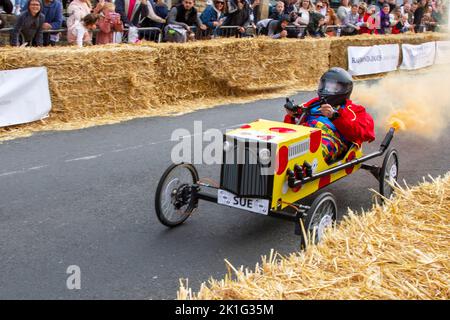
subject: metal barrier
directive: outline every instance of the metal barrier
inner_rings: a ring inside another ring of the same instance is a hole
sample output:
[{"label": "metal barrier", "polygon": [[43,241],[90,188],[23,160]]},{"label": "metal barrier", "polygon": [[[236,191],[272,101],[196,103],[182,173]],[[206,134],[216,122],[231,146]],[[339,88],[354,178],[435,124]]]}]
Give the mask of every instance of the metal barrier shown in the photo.
[{"label": "metal barrier", "polygon": [[[239,32],[238,30],[241,26],[220,26],[213,29],[202,30],[194,26],[190,28],[194,32],[196,40],[208,40],[206,39],[225,37],[223,38],[237,37],[235,38],[261,36],[267,34],[262,34],[262,28],[257,28],[252,25],[244,28],[245,32]],[[137,28],[139,39],[143,39],[160,43],[163,39],[163,30],[156,27],[143,27]],[[286,28],[290,37],[295,37],[304,32],[307,26],[300,26],[288,25]],[[325,32],[333,32],[336,36],[340,36],[343,26],[337,25],[330,25],[325,27]],[[44,30],[43,34],[54,34],[61,33],[64,40],[67,35],[67,29],[57,29],[55,30]],[[121,43],[128,43],[128,36],[129,28],[125,28],[122,34]],[[0,30],[0,35],[3,33],[9,33],[9,42],[10,44],[13,28],[4,28]],[[425,30],[425,25],[419,25],[419,32],[423,32]],[[100,30],[96,28],[93,32],[95,39],[95,34]],[[20,41],[23,42],[24,38],[22,34],[20,36]],[[387,33],[391,33],[391,27]],[[3,45],[0,41],[0,46]],[[438,24],[436,28],[440,27]],[[60,42],[64,44],[64,41]]]},{"label": "metal barrier", "polygon": [[[162,30],[158,28],[154,27],[143,27],[141,28],[137,28],[139,35],[139,40],[144,38],[149,41],[153,41],[159,43],[162,39]],[[54,30],[44,30],[43,33],[46,34],[56,34],[61,33],[65,37],[67,34],[67,29],[56,29]],[[123,34],[122,32],[122,36],[121,43],[128,43],[128,34],[129,28],[125,28]],[[9,33],[9,43],[11,43],[11,40],[13,28],[4,28],[0,29],[0,33]],[[21,32],[20,37],[20,43],[24,43],[24,38]],[[99,32],[99,28],[92,31],[94,35]]]}]

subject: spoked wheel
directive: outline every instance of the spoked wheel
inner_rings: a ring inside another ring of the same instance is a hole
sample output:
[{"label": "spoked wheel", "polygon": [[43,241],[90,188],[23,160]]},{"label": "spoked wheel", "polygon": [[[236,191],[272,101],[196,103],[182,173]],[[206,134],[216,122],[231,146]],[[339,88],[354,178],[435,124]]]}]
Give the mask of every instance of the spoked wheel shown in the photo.
[{"label": "spoked wheel", "polygon": [[[314,243],[320,242],[324,233],[325,229],[332,226],[337,219],[337,213],[338,215],[336,200],[332,193],[326,192],[319,195],[313,202],[310,208],[307,213],[307,216],[304,220],[305,231],[310,234],[306,236],[312,237],[314,234]],[[302,244],[306,244],[306,242],[302,234]]]},{"label": "spoked wheel", "polygon": [[388,199],[392,196],[394,189],[392,186],[397,181],[398,177],[398,163],[399,165],[398,156],[398,152],[394,149],[389,150],[384,159],[383,164],[380,171],[379,178],[379,190],[381,195]]},{"label": "spoked wheel", "polygon": [[199,180],[198,173],[194,166],[190,164],[183,164],[173,164],[164,172],[158,184],[155,197],[155,206],[156,214],[160,222],[166,226],[171,227],[177,226],[184,222],[190,215],[196,206],[197,205],[196,201],[192,197],[192,185]]}]

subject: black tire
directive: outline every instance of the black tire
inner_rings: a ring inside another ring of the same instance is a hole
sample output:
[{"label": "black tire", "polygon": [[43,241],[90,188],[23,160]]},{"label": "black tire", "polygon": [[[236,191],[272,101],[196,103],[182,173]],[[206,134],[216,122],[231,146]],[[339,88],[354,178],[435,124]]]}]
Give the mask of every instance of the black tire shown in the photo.
[{"label": "black tire", "polygon": [[[190,215],[195,208],[197,204],[188,194],[192,194],[192,184],[196,183],[199,180],[198,173],[194,166],[190,164],[180,163],[182,164],[172,164],[163,174],[158,184],[155,196],[155,209],[158,220],[164,225],[168,227],[174,227],[183,223]],[[185,190],[187,198],[180,202],[180,193]],[[183,173],[184,177],[180,174]]]},{"label": "black tire", "polygon": [[[337,202],[333,194],[329,192],[324,192],[314,199],[309,210],[307,212],[307,216],[303,220],[305,230],[307,234],[306,236],[311,239],[313,234],[315,235],[314,239],[314,243],[318,243],[321,239],[324,231],[326,227],[330,227],[337,221],[338,217]],[[303,233],[302,236],[302,245],[306,247],[307,242]]]},{"label": "black tire", "polygon": [[388,199],[392,196],[394,190],[392,186],[397,180],[398,178],[398,167],[399,163],[398,158],[398,152],[394,149],[389,149],[383,161],[383,165],[382,165],[379,176],[379,191],[382,196]]}]

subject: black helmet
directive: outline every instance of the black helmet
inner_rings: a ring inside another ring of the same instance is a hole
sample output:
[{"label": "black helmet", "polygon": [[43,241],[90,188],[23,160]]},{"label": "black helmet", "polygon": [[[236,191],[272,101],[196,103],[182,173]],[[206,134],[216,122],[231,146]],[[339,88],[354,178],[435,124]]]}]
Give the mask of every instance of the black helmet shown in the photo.
[{"label": "black helmet", "polygon": [[349,99],[352,92],[353,87],[353,83],[351,75],[345,70],[339,67],[333,67],[323,74],[320,80],[319,85],[318,92],[318,96],[326,102],[334,107],[345,103],[346,99]]}]

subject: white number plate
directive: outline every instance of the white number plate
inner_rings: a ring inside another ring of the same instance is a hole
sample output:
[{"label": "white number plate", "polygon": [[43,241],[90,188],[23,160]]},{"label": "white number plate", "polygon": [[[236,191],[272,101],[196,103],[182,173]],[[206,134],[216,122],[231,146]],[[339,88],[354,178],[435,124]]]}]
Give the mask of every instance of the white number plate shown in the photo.
[{"label": "white number plate", "polygon": [[220,204],[245,210],[265,215],[268,215],[269,207],[269,200],[265,199],[251,198],[247,198],[239,197],[227,191],[219,189],[218,192],[218,204]]}]

